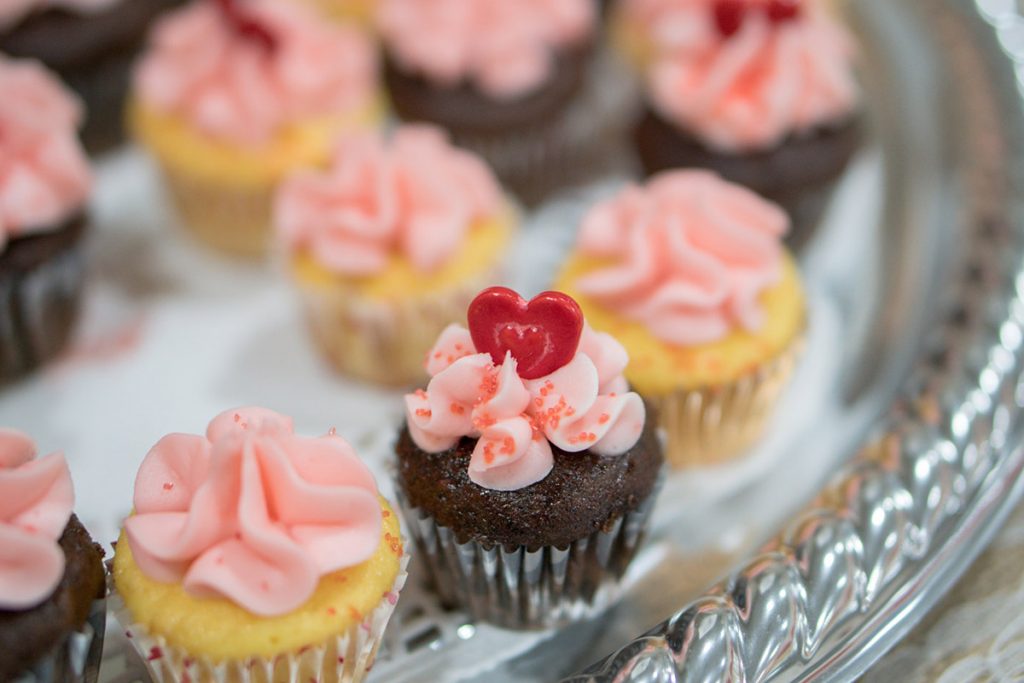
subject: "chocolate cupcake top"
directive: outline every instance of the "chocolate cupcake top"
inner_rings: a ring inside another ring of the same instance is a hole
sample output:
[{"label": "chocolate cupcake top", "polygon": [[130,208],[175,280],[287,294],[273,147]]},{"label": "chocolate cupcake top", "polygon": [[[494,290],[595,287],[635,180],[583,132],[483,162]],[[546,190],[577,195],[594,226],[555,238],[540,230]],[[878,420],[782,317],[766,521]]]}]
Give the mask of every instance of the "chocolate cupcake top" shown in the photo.
[{"label": "chocolate cupcake top", "polygon": [[29,437],[13,430],[0,430],[0,561],[0,593],[0,610],[27,610],[39,605],[51,596],[64,575],[66,559],[59,542],[72,514],[74,495],[69,469],[63,455],[58,452],[36,460],[36,447]]},{"label": "chocolate cupcake top", "polygon": [[519,98],[537,89],[550,79],[555,68],[555,54],[585,44],[595,31],[596,15],[593,0],[489,0],[485,2],[460,0],[381,0],[377,15],[377,24],[390,56],[403,70],[422,76],[446,88],[470,82],[481,92],[496,99],[507,100]]},{"label": "chocolate cupcake top", "polygon": [[577,252],[599,264],[572,283],[578,293],[632,321],[640,322],[658,339],[676,346],[704,344],[723,339],[734,330],[756,330],[763,325],[765,317],[760,294],[782,279],[784,250],[781,240],[791,224],[785,211],[742,186],[728,182],[708,171],[684,170],[659,173],[643,187],[629,186],[612,198],[594,206],[583,219],[577,242]]},{"label": "chocolate cupcake top", "polygon": [[241,408],[224,412],[210,422],[205,435],[171,434],[160,440],[147,455],[137,475],[134,494],[135,514],[125,521],[125,531],[134,560],[145,576],[163,583],[181,582],[186,592],[198,596],[220,596],[259,616],[274,616],[289,613],[309,600],[322,576],[367,560],[379,546],[382,529],[382,511],[373,477],[348,443],[332,432],[314,439],[294,435],[292,419],[263,408]]},{"label": "chocolate cupcake top", "polygon": [[0,6],[0,31],[13,26],[31,13],[37,11],[57,8],[83,14],[98,12],[114,5],[118,0],[5,0]]},{"label": "chocolate cupcake top", "polygon": [[138,66],[135,81],[137,96],[145,106],[183,118],[210,138],[244,146],[263,145],[288,126],[351,114],[371,105],[376,92],[376,60],[373,46],[365,33],[354,27],[321,20],[313,11],[298,3],[281,0],[251,0],[246,3],[222,0],[215,2],[198,2],[164,17],[153,29],[149,49]]},{"label": "chocolate cupcake top", "polygon": [[306,170],[295,173],[280,186],[275,207],[275,222],[289,250],[308,253],[321,267],[344,276],[365,277],[383,272],[395,255],[405,257],[418,272],[431,273],[449,262],[461,248],[467,235],[481,221],[493,218],[504,208],[500,188],[491,170],[473,153],[453,147],[440,129],[425,125],[401,126],[386,142],[379,134],[345,137],[335,150],[330,168],[324,171]]},{"label": "chocolate cupcake top", "polygon": [[622,373],[628,361],[624,348],[609,336],[589,329],[576,302],[559,292],[546,292],[528,302],[509,289],[495,286],[479,294],[468,310],[469,330],[454,324],[445,330],[426,359],[426,369],[432,378],[426,389],[405,396],[408,431],[416,446],[430,454],[450,450],[465,437],[477,438],[469,463],[468,478],[479,487],[501,491],[524,489],[548,477],[553,467],[552,447],[569,454],[587,451],[600,457],[615,457],[627,452],[639,441],[646,420],[645,405],[638,395],[629,391]]},{"label": "chocolate cupcake top", "polygon": [[858,106],[860,94],[853,72],[854,43],[847,31],[830,16],[817,0],[688,0],[684,2],[660,2],[656,0],[631,0],[636,12],[646,20],[655,56],[645,73],[651,105],[662,117],[693,134],[710,147],[723,151],[741,151],[771,148],[792,135],[806,134],[821,126],[844,123]]},{"label": "chocolate cupcake top", "polygon": [[30,60],[13,60],[0,55],[0,188],[0,253],[10,239],[26,234],[57,230],[72,216],[80,211],[91,188],[92,174],[75,132],[82,119],[82,109],[77,99],[61,85],[58,79],[38,63]]}]

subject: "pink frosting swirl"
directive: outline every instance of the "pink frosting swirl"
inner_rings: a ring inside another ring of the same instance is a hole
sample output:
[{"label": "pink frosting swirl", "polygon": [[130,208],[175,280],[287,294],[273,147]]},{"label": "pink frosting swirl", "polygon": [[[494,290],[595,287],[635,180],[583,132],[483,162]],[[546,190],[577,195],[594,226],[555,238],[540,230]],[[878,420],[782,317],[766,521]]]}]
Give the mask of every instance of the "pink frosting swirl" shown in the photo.
[{"label": "pink frosting swirl", "polygon": [[497,215],[501,205],[500,187],[489,168],[474,154],[451,146],[440,129],[421,125],[400,127],[388,144],[374,134],[347,138],[338,146],[331,168],[325,171],[300,171],[284,181],[278,193],[275,209],[275,222],[286,244],[293,250],[307,250],[324,268],[348,276],[369,276],[384,270],[393,254],[403,254],[419,271],[430,272],[446,264],[462,245],[467,234],[479,220]]},{"label": "pink frosting swirl", "polygon": [[282,615],[299,607],[313,594],[321,576],[368,560],[380,542],[382,515],[373,476],[343,439],[332,434],[313,439],[294,435],[291,419],[262,408],[242,408],[223,413],[211,422],[205,435],[170,434],[159,441],[145,458],[136,478],[134,498],[135,514],[125,521],[125,531],[136,563],[147,576],[160,582],[180,582],[191,595],[223,597],[260,616]]},{"label": "pink frosting swirl", "polygon": [[765,11],[748,11],[737,33],[724,37],[716,24],[711,0],[689,1],[670,8],[653,6],[647,9],[658,54],[647,74],[651,103],[662,116],[700,137],[707,145],[726,151],[761,149],[773,146],[790,135],[803,133],[817,126],[843,120],[856,108],[860,92],[851,67],[854,51],[852,37],[814,1],[804,2],[797,18],[773,23]]},{"label": "pink frosting swirl", "polygon": [[265,44],[239,33],[223,16],[213,2],[197,2],[162,19],[154,28],[150,48],[136,71],[136,85],[140,98],[147,106],[185,118],[210,137],[242,145],[261,145],[286,126],[311,119],[347,114],[367,105],[375,94],[376,58],[370,39],[356,28],[323,21],[305,7],[279,0],[252,0],[243,4],[246,13],[268,30],[276,42],[269,52]]},{"label": "pink frosting swirl", "polygon": [[578,240],[580,254],[613,261],[610,265],[583,275],[574,283],[580,293],[629,319],[643,322],[657,338],[674,345],[696,345],[720,340],[736,327],[754,331],[764,322],[759,296],[764,289],[780,280],[783,249],[779,241],[790,225],[785,212],[743,187],[725,181],[709,171],[669,171],[655,176],[644,188],[630,186],[615,197],[594,207],[584,218]]},{"label": "pink frosting swirl", "polygon": [[0,610],[24,610],[36,606],[53,594],[64,574],[66,559],[58,542],[70,518],[74,502],[74,495],[70,474],[63,455],[57,453],[35,460],[36,449],[31,439],[15,430],[0,430]]},{"label": "pink frosting swirl", "polygon": [[485,2],[460,0],[382,0],[378,10],[378,27],[392,56],[403,69],[422,74],[431,80],[450,87],[469,80],[483,92],[497,99],[518,97],[536,89],[550,77],[553,66],[553,56],[557,51],[580,44],[593,33],[596,20],[593,0],[489,0]]},{"label": "pink frosting swirl", "polygon": [[607,334],[597,333],[585,325],[577,353],[569,363],[541,379],[525,380],[516,375],[516,361],[508,354],[501,365],[495,365],[488,353],[477,353],[468,330],[453,324],[444,331],[428,356],[427,369],[432,378],[427,388],[405,397],[408,428],[415,443],[425,452],[436,453],[450,449],[464,436],[478,438],[469,467],[469,478],[477,485],[494,490],[518,490],[544,479],[553,468],[552,444],[567,452],[591,451],[604,456],[620,455],[633,447],[641,435],[645,420],[645,406],[638,395],[628,391],[622,372],[629,361],[624,348]]},{"label": "pink frosting swirl", "polygon": [[55,8],[65,9],[83,14],[101,11],[114,5],[119,0],[4,0],[0,5],[0,30],[13,26],[33,11]]},{"label": "pink frosting swirl", "polygon": [[82,207],[91,187],[92,177],[88,162],[75,134],[83,112],[78,100],[66,90],[55,77],[38,63],[25,60],[11,60],[0,55],[0,192],[0,252],[11,238],[22,234],[57,229],[66,218]]}]

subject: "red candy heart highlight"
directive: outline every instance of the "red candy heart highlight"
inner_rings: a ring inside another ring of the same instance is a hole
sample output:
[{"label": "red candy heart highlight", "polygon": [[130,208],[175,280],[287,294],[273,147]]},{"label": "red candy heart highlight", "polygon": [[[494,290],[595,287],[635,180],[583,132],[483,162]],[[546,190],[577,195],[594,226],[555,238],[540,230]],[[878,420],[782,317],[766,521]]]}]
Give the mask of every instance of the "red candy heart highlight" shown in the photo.
[{"label": "red candy heart highlight", "polygon": [[574,299],[560,292],[544,292],[528,302],[513,290],[503,287],[491,287],[480,293],[469,306],[468,313],[469,332],[478,352],[490,354],[494,364],[502,364],[508,351],[517,360],[517,374],[524,379],[536,379],[549,374],[569,363],[576,353],[583,328],[583,313]]},{"label": "red candy heart highlight", "polygon": [[241,36],[259,44],[268,52],[273,52],[276,47],[277,39],[267,27],[241,10],[237,0],[215,0],[223,16],[230,26]]}]

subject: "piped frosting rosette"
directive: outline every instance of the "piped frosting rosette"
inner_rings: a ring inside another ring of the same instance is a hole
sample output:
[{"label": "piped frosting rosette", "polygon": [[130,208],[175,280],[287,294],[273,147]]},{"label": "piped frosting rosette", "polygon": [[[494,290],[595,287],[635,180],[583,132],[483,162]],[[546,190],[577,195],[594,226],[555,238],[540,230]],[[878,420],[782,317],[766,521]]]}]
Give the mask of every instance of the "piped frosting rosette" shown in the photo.
[{"label": "piped frosting rosette", "polygon": [[77,138],[77,130],[82,118],[81,105],[75,97],[63,88],[57,78],[39,64],[26,60],[12,60],[0,55],[0,190],[0,254],[11,239],[22,235],[55,230],[82,208],[91,186],[92,177],[88,162]]},{"label": "piped frosting rosette", "polygon": [[[510,628],[550,627],[595,613],[615,594],[618,579],[638,548],[657,489],[662,456],[653,432],[646,428],[646,406],[638,394],[630,391],[622,372],[629,361],[625,349],[611,337],[588,327],[576,302],[560,292],[545,292],[528,302],[509,289],[494,286],[479,294],[468,309],[469,328],[451,324],[441,335],[424,362],[431,378],[425,389],[406,395],[406,427],[398,442],[400,500],[427,567],[444,601],[460,605],[475,617]],[[523,510],[534,511],[540,501],[554,509],[588,507],[588,513],[552,523],[551,536],[525,520]],[[444,478],[449,503],[437,505],[416,480]],[[447,526],[452,519],[474,520]],[[619,484],[636,493],[622,494]],[[589,491],[577,500],[582,485]]]},{"label": "piped frosting rosette", "polygon": [[[151,673],[159,680],[181,680],[182,673],[199,681],[272,670],[286,660],[303,680],[325,676],[358,681],[370,664],[405,579],[406,562],[399,535],[387,532],[391,512],[379,497],[373,477],[348,443],[332,432],[314,439],[295,435],[291,419],[267,409],[250,407],[227,411],[211,421],[205,435],[171,434],[161,439],[146,456],[136,478],[133,515],[125,520],[124,539],[131,556],[117,552],[113,579],[120,594],[116,608],[136,647],[146,654]],[[160,609],[178,612],[181,619],[196,618],[199,631],[206,619],[230,620],[257,642],[268,637],[281,646],[272,656],[221,632],[207,653],[186,634],[174,632],[173,623],[151,613],[140,586],[167,592],[170,597]],[[367,575],[389,576],[380,559],[396,552],[400,560],[365,612],[348,593],[331,593],[331,585],[363,581]],[[347,613],[343,618],[352,622],[348,627],[331,623]]]},{"label": "piped frosting rosette", "polygon": [[845,123],[855,111],[861,98],[852,67],[855,53],[854,42],[845,29],[814,0],[693,0],[677,3],[637,2],[636,14],[648,22],[654,55],[645,73],[651,104],[662,117],[700,139],[705,145],[727,153],[771,148],[790,136],[805,134],[820,126]]}]

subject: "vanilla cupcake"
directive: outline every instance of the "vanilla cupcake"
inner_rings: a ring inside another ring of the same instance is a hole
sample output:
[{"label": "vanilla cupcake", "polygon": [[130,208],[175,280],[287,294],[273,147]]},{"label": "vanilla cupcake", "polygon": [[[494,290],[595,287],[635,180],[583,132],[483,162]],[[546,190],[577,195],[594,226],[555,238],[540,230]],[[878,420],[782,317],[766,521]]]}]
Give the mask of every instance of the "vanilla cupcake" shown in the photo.
[{"label": "vanilla cupcake", "polygon": [[284,176],[294,169],[327,162],[335,137],[342,132],[372,128],[381,122],[382,108],[377,86],[376,57],[370,37],[355,27],[324,22],[309,8],[282,0],[252,0],[248,2],[197,2],[166,17],[154,28],[149,47],[137,68],[130,117],[135,135],[158,161],[183,224],[206,244],[236,254],[258,255],[265,252],[271,237],[270,213],[273,191]]},{"label": "vanilla cupcake", "polygon": [[133,511],[117,544],[112,569],[112,608],[156,681],[193,681],[201,683],[246,680],[293,683],[361,681],[370,667],[405,580],[405,556],[397,517],[378,492],[372,475],[346,442],[332,432],[315,439],[295,435],[290,418],[262,408],[242,408],[224,412],[211,422],[205,435],[169,434],[149,451],[136,477]]},{"label": "vanilla cupcake", "polygon": [[394,385],[410,385],[424,377],[424,355],[447,324],[464,319],[467,304],[484,285],[499,279],[501,262],[517,221],[489,168],[472,153],[451,146],[441,131],[430,126],[405,126],[394,132],[390,139],[370,135],[341,139],[328,170],[298,171],[283,183],[276,202],[276,224],[286,249],[293,278],[301,294],[312,335],[328,360],[340,371],[363,380]]},{"label": "vanilla cupcake", "polygon": [[671,171],[654,176],[644,187],[630,186],[611,199],[594,207],[583,220],[577,245],[559,277],[557,287],[574,296],[594,326],[608,331],[624,345],[632,359],[625,376],[656,408],[660,423],[668,435],[668,461],[681,466],[717,463],[739,455],[759,437],[802,347],[805,318],[805,298],[796,262],[780,242],[790,223],[784,211],[740,186],[731,184],[706,171]]}]

